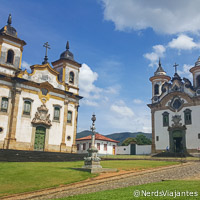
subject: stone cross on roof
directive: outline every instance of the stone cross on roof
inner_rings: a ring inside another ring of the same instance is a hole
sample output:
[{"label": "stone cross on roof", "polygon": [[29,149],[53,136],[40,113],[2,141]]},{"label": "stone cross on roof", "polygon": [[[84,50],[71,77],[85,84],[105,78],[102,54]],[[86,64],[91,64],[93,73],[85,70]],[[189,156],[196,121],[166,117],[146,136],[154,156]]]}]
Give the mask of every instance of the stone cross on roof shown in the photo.
[{"label": "stone cross on roof", "polygon": [[173,66],[175,69],[175,73],[177,73],[177,66],[179,66],[179,65],[175,63]]},{"label": "stone cross on roof", "polygon": [[47,50],[48,49],[50,49],[50,46],[47,41],[46,43],[44,43],[43,47],[47,48],[46,49],[44,61],[41,63],[44,64],[48,63]]}]

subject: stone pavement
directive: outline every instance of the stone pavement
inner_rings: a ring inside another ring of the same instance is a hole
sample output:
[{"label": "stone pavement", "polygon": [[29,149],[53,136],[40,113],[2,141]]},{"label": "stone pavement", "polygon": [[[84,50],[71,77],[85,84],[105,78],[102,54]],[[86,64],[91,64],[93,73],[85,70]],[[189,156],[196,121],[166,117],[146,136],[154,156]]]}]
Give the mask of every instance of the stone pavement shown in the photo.
[{"label": "stone pavement", "polygon": [[81,182],[55,188],[52,188],[24,194],[15,195],[8,197],[0,198],[6,200],[23,200],[27,199],[40,200],[44,200],[65,197],[73,195],[83,194],[95,192],[100,191],[126,187],[135,185],[148,184],[146,183],[159,182],[165,180],[172,180],[185,179],[191,177],[200,176],[200,162],[189,162],[189,163],[179,164],[179,165],[163,167],[155,169],[151,169],[138,172],[132,171],[125,172],[118,175],[109,175],[101,177],[97,177],[89,180],[81,181]]}]

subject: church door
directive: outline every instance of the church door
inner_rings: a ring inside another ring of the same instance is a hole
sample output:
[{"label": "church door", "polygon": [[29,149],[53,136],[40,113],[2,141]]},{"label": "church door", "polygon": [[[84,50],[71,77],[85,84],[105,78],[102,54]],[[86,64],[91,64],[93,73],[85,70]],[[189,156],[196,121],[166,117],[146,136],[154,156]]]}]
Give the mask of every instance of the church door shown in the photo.
[{"label": "church door", "polygon": [[173,138],[174,148],[174,152],[178,153],[183,152],[183,140],[182,131],[178,130],[177,130],[173,132]]},{"label": "church door", "polygon": [[43,126],[38,126],[36,129],[35,135],[35,139],[34,150],[39,151],[44,151],[45,144],[45,140],[46,128],[42,127]]}]

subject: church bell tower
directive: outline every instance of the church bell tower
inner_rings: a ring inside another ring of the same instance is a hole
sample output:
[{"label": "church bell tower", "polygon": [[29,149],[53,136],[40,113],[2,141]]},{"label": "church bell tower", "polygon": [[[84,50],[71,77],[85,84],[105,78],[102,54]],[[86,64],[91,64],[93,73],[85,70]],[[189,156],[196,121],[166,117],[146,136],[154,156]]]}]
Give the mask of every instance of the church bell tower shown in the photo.
[{"label": "church bell tower", "polygon": [[171,78],[170,77],[166,75],[166,73],[162,67],[161,65],[160,58],[159,61],[158,67],[155,73],[153,74],[155,75],[151,77],[150,80],[152,83],[152,103],[156,103],[159,99],[159,95],[160,96],[162,91],[161,90],[162,86],[165,82],[169,82]]},{"label": "church bell tower", "polygon": [[18,71],[21,67],[21,63],[23,48],[23,47],[27,43],[19,38],[18,38],[16,29],[11,25],[12,23],[12,18],[10,13],[8,18],[7,25],[5,25],[0,31],[0,70],[1,74],[4,74],[10,76],[14,76],[17,70]]}]

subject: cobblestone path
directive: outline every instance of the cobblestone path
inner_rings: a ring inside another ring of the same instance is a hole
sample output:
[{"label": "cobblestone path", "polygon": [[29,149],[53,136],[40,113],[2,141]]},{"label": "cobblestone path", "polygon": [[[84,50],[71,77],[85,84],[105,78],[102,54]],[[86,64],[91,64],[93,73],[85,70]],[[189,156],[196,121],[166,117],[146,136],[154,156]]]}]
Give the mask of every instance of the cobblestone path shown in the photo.
[{"label": "cobblestone path", "polygon": [[55,188],[52,188],[24,194],[15,195],[8,197],[0,198],[6,200],[23,200],[27,199],[40,200],[58,198],[74,195],[90,193],[100,191],[126,187],[135,185],[139,185],[148,183],[157,182],[164,180],[171,180],[186,179],[190,177],[200,176],[200,162],[190,162],[188,163],[180,164],[175,166],[171,166],[154,169],[147,170],[139,172],[135,172],[131,171],[126,173],[115,176],[111,176],[99,178],[97,177],[90,180],[86,180],[81,182]]}]

